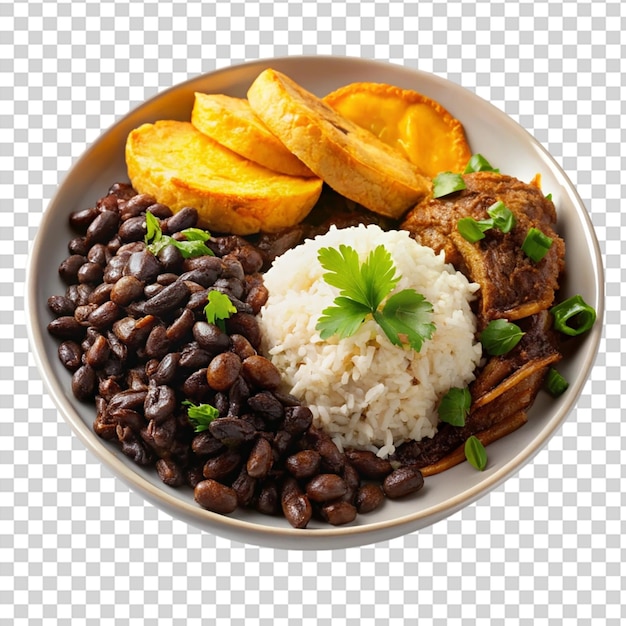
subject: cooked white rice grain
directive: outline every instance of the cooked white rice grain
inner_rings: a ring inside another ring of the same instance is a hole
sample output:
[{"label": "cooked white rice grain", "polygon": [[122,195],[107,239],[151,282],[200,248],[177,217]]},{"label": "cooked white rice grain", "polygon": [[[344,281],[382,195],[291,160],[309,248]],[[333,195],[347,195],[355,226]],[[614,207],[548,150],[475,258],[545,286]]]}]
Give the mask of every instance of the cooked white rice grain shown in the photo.
[{"label": "cooked white rice grain", "polygon": [[[415,242],[406,231],[384,231],[374,224],[343,229],[333,228],[326,234],[307,241],[277,258],[264,278],[270,296],[259,317],[263,338],[262,350],[282,372],[286,390],[312,409],[315,425],[324,429],[341,449],[348,447],[372,450],[386,458],[401,442],[434,436],[437,424],[437,406],[442,396],[452,387],[463,387],[473,380],[475,369],[481,357],[481,345],[475,339],[476,321],[470,307],[478,287],[432,250]],[[362,263],[372,249],[382,244],[391,255],[400,280],[394,290],[413,289],[424,296],[433,306],[432,320],[436,327],[432,339],[425,341],[419,353],[409,347],[394,346],[370,316],[353,336],[339,340],[336,336],[323,341],[315,327],[324,309],[332,304],[339,291],[326,283],[322,276],[325,272],[317,259],[321,247],[337,247],[341,244],[354,247]]]}]

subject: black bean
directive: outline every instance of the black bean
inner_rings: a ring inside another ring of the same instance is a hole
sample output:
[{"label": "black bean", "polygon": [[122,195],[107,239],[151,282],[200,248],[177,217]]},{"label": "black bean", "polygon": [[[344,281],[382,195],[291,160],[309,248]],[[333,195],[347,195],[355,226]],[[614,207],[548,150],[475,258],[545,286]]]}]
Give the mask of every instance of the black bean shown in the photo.
[{"label": "black bean", "polygon": [[302,492],[294,478],[287,478],[284,482],[281,492],[281,505],[284,516],[291,525],[296,528],[305,528],[308,524],[312,516],[313,510],[309,498]]},{"label": "black bean", "polygon": [[423,476],[419,469],[409,466],[404,466],[395,470],[388,475],[383,482],[383,489],[386,496],[392,499],[399,498],[418,491],[423,487],[424,481]]},{"label": "black bean", "polygon": [[60,295],[54,295],[48,298],[47,303],[49,308],[57,317],[62,316],[72,316],[75,309],[75,305],[68,297]]},{"label": "black bean", "polygon": [[140,344],[144,343],[153,326],[157,323],[157,319],[150,315],[147,315],[137,320],[128,316],[118,320],[113,325],[113,331],[120,341],[126,345],[130,349],[136,349]]},{"label": "black bean", "polygon": [[156,282],[146,285],[143,290],[143,294],[146,299],[150,299],[159,293],[163,290],[165,286]]},{"label": "black bean", "polygon": [[264,481],[263,486],[259,492],[255,505],[257,510],[262,513],[268,515],[277,515],[281,510],[281,503],[277,486],[274,481]]},{"label": "black bean", "polygon": [[224,450],[224,445],[221,441],[217,439],[207,430],[196,434],[193,439],[191,444],[191,448],[194,453],[199,456],[210,456],[215,454]]},{"label": "black bean", "polygon": [[321,465],[321,455],[315,450],[306,449],[297,452],[286,458],[285,465],[286,469],[297,479],[310,478],[318,473]]},{"label": "black bean", "polygon": [[230,340],[227,334],[222,331],[217,325],[203,321],[199,321],[194,324],[192,330],[193,336],[196,342],[204,349],[213,354],[217,354],[225,351],[229,349],[231,344]]},{"label": "black bean", "polygon": [[109,196],[113,196],[122,200],[128,200],[136,195],[137,195],[131,184],[127,183],[120,182],[116,182],[109,188],[108,193]]},{"label": "black bean", "polygon": [[104,270],[103,279],[105,283],[115,283],[123,276],[124,270],[128,261],[128,257],[117,256],[113,256],[107,264]]},{"label": "black bean", "polygon": [[233,250],[232,255],[239,261],[243,268],[245,273],[249,275],[254,274],[261,271],[264,262],[263,257],[258,249],[251,245],[242,245],[242,246]]},{"label": "black bean", "polygon": [[206,368],[200,368],[187,377],[182,384],[182,391],[185,397],[198,403],[203,403],[212,393],[206,378]]},{"label": "black bean", "polygon": [[131,275],[126,276],[121,276],[112,287],[110,295],[111,300],[120,306],[126,306],[142,296],[144,283],[136,277]]},{"label": "black bean", "polygon": [[102,210],[89,225],[85,235],[85,239],[88,246],[91,246],[96,243],[106,243],[116,234],[120,219],[118,211]]},{"label": "black bean", "polygon": [[106,334],[111,351],[112,354],[122,363],[126,361],[127,357],[128,350],[125,344],[123,344],[117,336],[112,330],[107,330]]},{"label": "black bean", "polygon": [[341,500],[329,503],[321,507],[320,512],[322,517],[329,523],[336,526],[346,524],[354,521],[357,515],[357,510],[355,506],[348,502]]},{"label": "black bean", "polygon": [[88,300],[89,304],[94,304],[98,305],[102,304],[110,299],[110,294],[114,285],[107,283],[100,283],[89,295]]},{"label": "black bean", "polygon": [[146,341],[145,348],[146,355],[151,358],[155,358],[159,359],[164,357],[168,352],[170,345],[165,326],[161,325],[156,325],[151,331]]},{"label": "black bean", "polygon": [[217,391],[224,391],[230,388],[237,379],[242,368],[242,362],[237,355],[231,352],[223,352],[214,357],[209,364],[207,370],[207,381],[210,387]]},{"label": "black bean", "polygon": [[89,250],[87,254],[87,258],[89,262],[95,263],[99,265],[104,268],[111,258],[111,255],[104,244],[97,243],[93,245]]},{"label": "black bean", "polygon": [[79,278],[77,278],[79,269],[87,262],[86,256],[79,254],[72,254],[63,260],[59,266],[58,271],[59,275],[64,282],[69,285],[77,282]]},{"label": "black bean", "polygon": [[58,349],[58,355],[60,360],[64,367],[70,371],[74,371],[80,367],[82,363],[82,358],[83,352],[79,343],[72,340],[66,340],[59,344]]},{"label": "black bean", "polygon": [[77,255],[86,256],[89,250],[89,246],[87,242],[85,237],[80,236],[72,239],[68,242],[68,250],[71,255]]},{"label": "black bean", "polygon": [[206,351],[200,348],[196,342],[192,341],[184,346],[180,353],[180,360],[179,362],[181,367],[191,369],[198,369],[207,367],[211,360],[211,355]]},{"label": "black bean", "polygon": [[275,434],[274,438],[272,442],[273,446],[277,453],[278,457],[283,457],[289,452],[293,445],[294,441],[294,436],[284,430],[278,430]]},{"label": "black bean", "polygon": [[200,285],[205,288],[213,286],[216,282],[217,276],[217,272],[201,267],[184,272],[180,276],[180,280],[187,281],[192,281]]},{"label": "black bean", "polygon": [[190,335],[195,319],[193,312],[188,309],[183,309],[179,316],[172,323],[167,329],[167,335],[169,339],[173,344],[181,342],[189,335]]},{"label": "black bean", "polygon": [[150,384],[148,390],[144,403],[144,413],[147,420],[154,420],[157,424],[164,421],[173,414],[176,408],[176,398],[175,393],[172,388],[166,385],[160,385]]},{"label": "black bean", "polygon": [[85,333],[85,327],[78,322],[74,316],[61,316],[51,321],[47,326],[47,329],[50,334],[60,339],[71,339],[79,341],[81,340]]},{"label": "black bean", "polygon": [[300,405],[287,408],[285,411],[285,418],[283,428],[288,432],[294,435],[297,435],[303,433],[309,429],[312,423],[313,415],[311,411],[308,407]]},{"label": "black bean", "polygon": [[252,385],[264,389],[274,389],[278,388],[281,382],[281,376],[279,371],[273,363],[266,358],[260,355],[254,355],[245,359],[242,363],[242,373],[245,379]]},{"label": "black bean", "polygon": [[236,492],[232,488],[211,479],[207,479],[197,483],[194,489],[194,498],[199,505],[206,509],[217,513],[226,514],[233,512],[237,507],[238,502]]},{"label": "black bean", "polygon": [[172,272],[165,272],[158,275],[155,281],[160,285],[166,286],[176,281],[180,277],[176,273]]},{"label": "black bean", "polygon": [[255,315],[258,314],[266,303],[269,296],[269,292],[263,283],[260,283],[251,285],[247,292],[245,303],[249,305]]},{"label": "black bean", "polygon": [[77,279],[79,283],[97,284],[102,280],[103,272],[102,266],[91,262],[87,262],[80,267],[77,273]]},{"label": "black bean", "polygon": [[85,355],[85,359],[86,363],[95,369],[98,369],[102,367],[108,359],[110,354],[110,347],[106,338],[99,334]]},{"label": "black bean", "polygon": [[110,400],[108,404],[107,410],[113,412],[119,409],[130,409],[135,410],[143,407],[147,394],[147,390],[138,390],[126,389],[114,395]]},{"label": "black bean", "polygon": [[156,463],[156,469],[159,476],[166,485],[177,487],[185,483],[185,476],[182,470],[175,462],[170,459],[165,459],[161,458]]},{"label": "black bean", "polygon": [[262,391],[248,398],[248,404],[250,408],[256,412],[261,413],[263,417],[271,421],[277,421],[283,418],[284,414],[284,408],[280,401],[270,391]]},{"label": "black bean", "polygon": [[125,275],[130,275],[134,276],[145,283],[153,282],[163,269],[157,258],[150,252],[146,250],[133,252],[128,258],[123,271]]},{"label": "black bean", "polygon": [[246,464],[247,474],[254,478],[264,478],[269,472],[272,467],[274,460],[273,451],[270,443],[264,438],[260,437],[256,441],[251,451]]},{"label": "black bean", "polygon": [[196,209],[191,207],[185,207],[180,210],[170,217],[162,221],[161,226],[163,232],[170,235],[188,228],[196,226],[198,219],[198,213]]},{"label": "black bean", "polygon": [[252,504],[255,492],[257,482],[255,478],[249,475],[245,466],[242,466],[239,474],[232,484],[232,488],[236,493],[239,506],[246,507],[250,506]]},{"label": "black bean", "polygon": [[223,266],[222,275],[223,278],[234,278],[241,281],[245,281],[245,272],[241,263],[237,257],[230,253],[223,256],[222,259]]},{"label": "black bean", "polygon": [[162,267],[165,272],[178,272],[182,267],[184,259],[180,251],[175,246],[170,244],[165,246],[159,250],[157,257]]},{"label": "black bean", "polygon": [[379,507],[384,500],[384,493],[380,486],[374,483],[364,483],[357,491],[355,504],[359,513],[367,513],[372,511]]},{"label": "black bean", "polygon": [[241,467],[242,457],[239,451],[235,449],[226,449],[225,451],[207,460],[203,467],[203,474],[205,478],[211,478],[217,480],[223,480]]},{"label": "black bean", "polygon": [[104,378],[101,376],[99,376],[98,389],[98,395],[108,401],[118,393],[122,391],[122,388],[116,378],[112,376]]},{"label": "black bean", "polygon": [[177,281],[167,286],[162,288],[162,290],[153,297],[146,301],[144,308],[145,313],[162,316],[183,305],[189,297],[189,290],[186,284],[181,281]]},{"label": "black bean", "polygon": [[99,213],[98,209],[94,206],[89,208],[72,212],[69,217],[69,222],[71,227],[78,232],[85,233],[92,221],[96,218]]},{"label": "black bean", "polygon": [[342,476],[346,484],[347,488],[346,494],[340,499],[355,504],[356,496],[361,483],[361,479],[357,471],[352,464],[346,461],[343,469]]},{"label": "black bean", "polygon": [[86,327],[90,325],[89,321],[89,317],[91,313],[95,311],[98,307],[98,305],[94,303],[89,303],[77,306],[74,312],[74,317],[77,322]]},{"label": "black bean", "polygon": [[241,303],[241,299],[244,295],[245,286],[244,281],[233,277],[229,278],[218,278],[213,284],[213,289],[225,294],[232,300],[239,300]]},{"label": "black bean", "polygon": [[111,327],[119,318],[122,314],[122,310],[115,302],[107,301],[99,306],[89,314],[88,321],[90,325],[100,330],[104,330]]},{"label": "black bean", "polygon": [[74,395],[79,401],[85,402],[94,399],[97,381],[97,377],[94,369],[88,365],[82,365],[72,375],[71,387]]},{"label": "black bean", "polygon": [[242,361],[250,356],[256,355],[257,353],[248,340],[242,335],[235,334],[230,335],[230,340],[233,352],[234,352],[239,356]]},{"label": "black bean", "polygon": [[118,233],[122,241],[127,242],[143,240],[147,232],[145,216],[141,216],[131,217],[125,220],[120,226]]},{"label": "black bean", "polygon": [[379,457],[373,452],[369,450],[362,450],[350,449],[345,451],[345,455],[362,477],[370,479],[379,480],[390,474],[393,469],[392,465],[387,459],[383,459]]},{"label": "black bean", "polygon": [[261,332],[258,321],[254,315],[249,313],[239,311],[226,320],[226,328],[229,334],[240,334],[246,337],[253,347],[258,351],[261,341]]},{"label": "black bean", "polygon": [[244,442],[253,440],[256,434],[256,430],[250,422],[236,417],[227,417],[219,418],[213,421],[209,426],[209,430],[214,437],[223,443],[228,446],[237,446]]},{"label": "black bean", "polygon": [[173,214],[172,210],[167,206],[161,203],[156,202],[147,207],[146,212],[152,213],[156,217],[162,220],[171,217]]},{"label": "black bean", "polygon": [[157,368],[150,376],[156,385],[171,384],[174,380],[180,359],[180,354],[177,352],[170,352],[164,356],[159,363]]},{"label": "black bean", "polygon": [[99,212],[106,209],[107,210],[117,211],[119,207],[119,197],[114,194],[108,194],[97,200],[96,207]]},{"label": "black bean", "polygon": [[346,484],[342,477],[336,474],[327,473],[320,474],[312,478],[306,485],[306,494],[310,500],[317,502],[326,502],[338,499],[345,495],[347,488]]},{"label": "black bean", "polygon": [[125,221],[131,218],[139,216],[146,211],[146,209],[155,203],[156,199],[152,196],[148,194],[136,194],[123,203],[121,209],[121,219]]},{"label": "black bean", "polygon": [[139,432],[146,424],[144,416],[138,412],[134,410],[126,408],[120,408],[113,411],[109,410],[107,412],[110,419],[118,424],[130,428],[136,432]]},{"label": "black bean", "polygon": [[221,275],[224,265],[222,261],[219,257],[208,255],[204,255],[195,257],[184,260],[182,268],[185,272],[196,270],[200,270],[204,273],[210,274],[214,277],[213,282]]},{"label": "black bean", "polygon": [[134,462],[139,465],[145,466],[151,464],[154,459],[131,428],[118,425],[116,428],[117,437],[120,442],[122,452]]}]

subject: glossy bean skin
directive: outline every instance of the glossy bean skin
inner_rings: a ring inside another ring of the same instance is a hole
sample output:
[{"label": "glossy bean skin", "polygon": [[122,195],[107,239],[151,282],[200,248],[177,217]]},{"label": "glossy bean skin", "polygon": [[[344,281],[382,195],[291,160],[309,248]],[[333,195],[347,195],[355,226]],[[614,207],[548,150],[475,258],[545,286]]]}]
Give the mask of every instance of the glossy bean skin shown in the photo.
[{"label": "glossy bean skin", "polygon": [[404,466],[395,470],[386,477],[382,487],[386,496],[391,499],[397,499],[419,491],[423,487],[424,479],[422,474],[419,469],[408,466]]},{"label": "glossy bean skin", "polygon": [[211,479],[206,479],[197,483],[194,489],[194,498],[199,505],[206,509],[217,513],[226,514],[232,513],[238,506],[237,494],[233,488],[222,484],[215,480]]},{"label": "glossy bean skin", "polygon": [[[238,236],[213,236],[205,243],[215,254],[186,259],[174,245],[164,245],[155,256],[144,242],[147,211],[158,218],[163,234],[184,241],[183,229],[197,225],[197,211],[189,206],[176,214],[147,194],[136,194],[129,184],[115,184],[94,206],[71,214],[70,225],[75,231],[67,246],[68,256],[58,265],[65,292],[48,298],[48,309],[54,317],[47,330],[59,341],[59,359],[69,373],[73,394],[81,401],[95,403],[94,432],[120,447],[123,454],[140,465],[151,465],[165,485],[191,485],[199,505],[220,512],[230,512],[237,507],[251,507],[267,515],[283,515],[294,528],[305,528],[313,516],[332,525],[349,524],[358,515],[380,507],[385,497],[397,498],[420,489],[420,476],[408,468],[393,469],[388,461],[361,451],[340,451],[328,435],[314,426],[312,411],[281,390],[281,374],[261,352],[260,326],[256,317],[269,297],[261,272],[268,267],[272,251]],[[237,312],[218,325],[207,322],[204,309],[211,289],[228,295]],[[209,425],[199,426],[181,401],[214,406],[218,416]]]}]

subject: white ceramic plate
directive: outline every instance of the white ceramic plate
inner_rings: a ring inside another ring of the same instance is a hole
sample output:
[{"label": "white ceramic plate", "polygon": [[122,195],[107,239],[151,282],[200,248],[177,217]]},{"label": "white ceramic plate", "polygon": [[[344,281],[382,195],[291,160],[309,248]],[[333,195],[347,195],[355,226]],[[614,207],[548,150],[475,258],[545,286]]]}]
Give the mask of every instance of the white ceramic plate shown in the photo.
[{"label": "white ceramic plate", "polygon": [[[27,274],[27,316],[32,349],[49,393],[66,421],[88,449],[123,482],[162,510],[195,526],[236,541],[279,548],[310,549],[346,548],[390,539],[430,525],[454,513],[489,492],[531,460],[563,423],[576,401],[590,373],[600,340],[603,315],[603,274],[599,249],[587,211],[566,175],[544,149],[525,130],[498,109],[458,85],[429,74],[386,63],[350,58],[322,57],[291,57],[243,64],[204,75],[167,90],[131,112],[101,136],[70,170],[46,211],[30,255]],[[46,326],[52,318],[46,304],[48,296],[65,292],[57,273],[58,264],[67,256],[67,242],[73,236],[67,224],[70,212],[92,206],[115,181],[127,181],[123,149],[128,132],[142,123],[163,119],[189,120],[194,91],[224,93],[242,97],[258,73],[269,66],[283,72],[320,96],[353,81],[382,82],[413,89],[435,99],[463,122],[472,151],[482,153],[494,166],[527,182],[540,172],[544,192],[551,193],[558,210],[558,230],[567,243],[567,275],[561,291],[564,297],[578,293],[598,312],[598,322],[588,334],[575,342],[575,347],[559,367],[571,386],[557,401],[541,393],[524,427],[488,448],[489,464],[483,473],[464,463],[440,475],[428,477],[421,492],[402,501],[387,501],[377,512],[359,516],[353,525],[334,527],[313,522],[305,530],[292,529],[285,520],[240,510],[229,516],[216,515],[197,506],[190,489],[174,489],[163,484],[154,471],[141,469],[93,433],[94,406],[76,402],[70,391],[70,376],[57,359],[58,341],[47,334]]]}]

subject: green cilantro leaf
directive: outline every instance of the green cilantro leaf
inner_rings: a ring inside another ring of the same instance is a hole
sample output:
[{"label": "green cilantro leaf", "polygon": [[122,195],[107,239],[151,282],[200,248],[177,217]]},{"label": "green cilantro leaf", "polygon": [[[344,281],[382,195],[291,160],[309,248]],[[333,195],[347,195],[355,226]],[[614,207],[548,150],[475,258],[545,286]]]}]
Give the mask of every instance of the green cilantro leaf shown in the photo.
[{"label": "green cilantro leaf", "polygon": [[470,159],[463,173],[470,173],[482,171],[491,171],[499,174],[499,169],[493,168],[484,156],[476,152]]},{"label": "green cilantro leaf", "polygon": [[202,432],[208,430],[210,423],[219,417],[219,410],[209,404],[201,404],[197,405],[189,400],[184,400],[181,405],[188,407],[187,412],[188,417],[195,429],[196,433]]},{"label": "green cilantro leaf", "polygon": [[391,296],[387,301],[382,311],[377,311],[373,313],[374,318],[381,327],[391,342],[397,346],[407,342],[415,351],[420,352],[424,340],[431,338],[435,330],[435,325],[431,322],[432,304],[425,300],[424,296],[411,289],[405,289]]},{"label": "green cilantro leaf", "polygon": [[320,332],[320,337],[325,340],[336,334],[342,339],[353,335],[358,329],[364,321],[366,317],[371,311],[369,307],[349,298],[340,296],[335,299],[335,306],[328,307],[323,310],[316,327]]},{"label": "green cilantro leaf", "polygon": [[178,240],[168,235],[164,235],[162,232],[159,219],[150,212],[146,212],[146,233],[144,240],[149,251],[156,256],[162,249],[168,245],[172,245],[178,249],[184,258],[190,258],[207,255],[213,256],[214,254],[212,250],[206,246],[204,242],[210,238],[210,233],[197,228],[189,228],[180,232],[185,236],[185,240]]},{"label": "green cilantro leaf", "polygon": [[204,308],[204,312],[208,323],[217,325],[223,332],[224,328],[224,320],[228,319],[237,310],[228,296],[220,291],[214,290],[210,290],[207,298],[208,302]]},{"label": "green cilantro leaf", "polygon": [[368,316],[372,315],[390,341],[396,345],[408,344],[418,352],[425,340],[431,338],[435,328],[430,321],[433,306],[414,290],[406,289],[390,297],[384,307],[380,309],[382,302],[392,291],[400,279],[389,252],[381,245],[372,250],[364,263],[360,264],[357,252],[352,247],[341,244],[338,249],[323,248],[318,251],[318,258],[323,268],[328,271],[322,276],[326,282],[340,290],[340,294],[334,301],[333,305],[323,310],[316,326],[323,341],[336,334],[342,339],[353,335]]},{"label": "green cilantro leaf", "polygon": [[471,404],[471,394],[468,387],[463,388],[453,387],[441,399],[438,409],[439,419],[454,426],[461,427],[465,425],[465,419],[469,412]]}]

